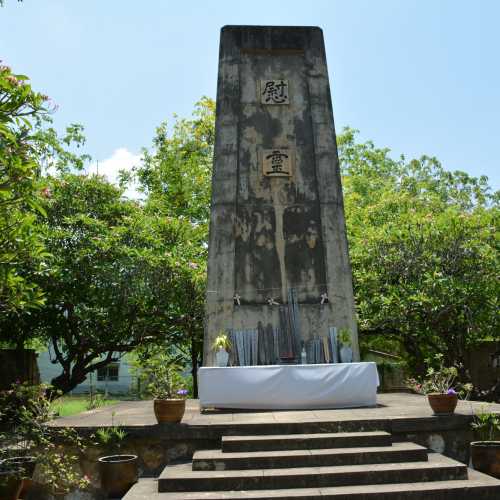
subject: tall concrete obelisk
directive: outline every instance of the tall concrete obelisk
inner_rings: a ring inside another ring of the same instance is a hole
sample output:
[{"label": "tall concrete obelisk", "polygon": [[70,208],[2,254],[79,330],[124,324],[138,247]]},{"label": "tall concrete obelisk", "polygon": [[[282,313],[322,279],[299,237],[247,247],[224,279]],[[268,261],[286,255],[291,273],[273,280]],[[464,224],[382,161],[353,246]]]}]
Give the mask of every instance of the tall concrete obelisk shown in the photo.
[{"label": "tall concrete obelisk", "polygon": [[[299,333],[302,342],[327,336],[332,327],[350,329],[355,361],[359,359],[351,270],[348,253],[341,183],[322,29],[310,27],[225,26],[221,32],[217,97],[215,154],[210,228],[204,366],[214,365],[213,339],[221,331],[247,331],[258,327],[272,333],[274,327],[283,330],[284,306],[292,309],[290,324]],[[297,359],[297,347],[289,357]]]}]

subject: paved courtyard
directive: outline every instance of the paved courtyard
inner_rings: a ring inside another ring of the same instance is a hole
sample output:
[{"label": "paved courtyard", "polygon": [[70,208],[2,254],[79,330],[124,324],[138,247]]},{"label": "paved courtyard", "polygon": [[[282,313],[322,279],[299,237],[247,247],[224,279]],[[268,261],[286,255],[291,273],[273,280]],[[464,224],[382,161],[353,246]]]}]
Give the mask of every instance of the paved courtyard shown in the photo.
[{"label": "paved courtyard", "polygon": [[[252,424],[285,423],[369,420],[417,419],[421,418],[426,419],[434,416],[425,396],[407,393],[385,393],[378,395],[378,406],[374,408],[363,408],[347,409],[287,411],[211,410],[200,413],[199,400],[187,400],[186,410],[182,423],[192,427],[231,424]],[[151,400],[144,401],[126,401],[69,417],[61,417],[54,420],[53,424],[77,427],[97,427],[115,424],[130,427],[139,427],[155,425],[156,421]],[[470,416],[475,412],[485,409],[500,414],[500,404],[491,404],[479,402],[459,401],[456,411],[457,415]]]}]

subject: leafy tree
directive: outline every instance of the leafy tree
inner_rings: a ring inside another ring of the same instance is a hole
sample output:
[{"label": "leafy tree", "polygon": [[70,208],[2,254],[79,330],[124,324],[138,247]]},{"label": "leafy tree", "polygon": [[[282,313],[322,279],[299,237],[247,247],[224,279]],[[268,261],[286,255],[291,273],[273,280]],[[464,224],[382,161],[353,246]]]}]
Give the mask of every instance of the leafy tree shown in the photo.
[{"label": "leafy tree", "polygon": [[67,128],[64,136],[60,137],[50,125],[52,112],[56,109],[48,97],[32,90],[26,76],[13,74],[9,67],[2,65],[0,69],[0,325],[0,339],[22,350],[31,334],[19,328],[4,327],[5,324],[22,324],[32,311],[43,306],[45,300],[42,282],[50,273],[50,255],[47,251],[37,218],[46,216],[43,200],[49,196],[50,192],[43,174],[48,171],[67,171],[71,169],[81,169],[88,156],[76,154],[70,150],[81,147],[85,142],[81,125],[73,124]]},{"label": "leafy tree", "polygon": [[338,138],[343,177],[346,212],[355,289],[362,341],[370,343],[374,335],[378,345],[396,346],[416,373],[424,374],[425,360],[437,352],[444,353],[447,365],[462,363],[466,369],[466,350],[481,339],[493,338],[498,335],[498,206],[498,193],[491,193],[485,177],[476,179],[462,172],[446,172],[436,159],[425,156],[418,160],[392,159],[387,149],[376,148],[371,142],[356,144],[354,130],[347,129]]},{"label": "leafy tree", "polygon": [[177,119],[170,132],[166,122],[157,127],[152,149],[143,151],[142,165],[134,172],[142,189],[147,195],[145,209],[147,213],[160,214],[169,218],[174,218],[189,225],[191,236],[182,249],[178,249],[182,254],[184,265],[182,269],[184,278],[175,303],[175,320],[170,323],[168,340],[174,343],[191,364],[193,379],[193,393],[197,396],[197,369],[201,361],[203,338],[204,301],[208,232],[208,223],[210,212],[211,174],[213,158],[215,112],[215,103],[206,97],[196,104],[192,119]]},{"label": "leafy tree", "polygon": [[210,213],[210,184],[213,159],[215,104],[210,98],[204,98],[196,104],[192,119],[177,119],[170,134],[167,122],[162,123],[156,130],[152,151],[144,149],[142,164],[136,171],[137,178],[143,190],[148,196],[148,207],[170,216],[186,218],[193,224],[206,226]]},{"label": "leafy tree", "polygon": [[36,212],[43,212],[39,200],[39,193],[42,187],[39,178],[39,171],[35,156],[36,143],[35,128],[47,115],[47,97],[33,91],[25,76],[13,74],[9,67],[2,65],[0,69],[0,314],[33,309],[43,304],[43,293],[33,280],[26,276],[23,270],[23,263],[29,261],[35,273],[44,273],[45,251],[41,239],[34,227]]},{"label": "leafy tree", "polygon": [[143,344],[165,339],[174,314],[177,297],[183,288],[185,263],[178,254],[188,238],[186,225],[174,219],[146,215],[140,205],[121,198],[122,191],[100,177],[66,173],[49,179],[49,194],[45,200],[46,219],[40,221],[47,248],[51,255],[51,273],[40,278],[39,285],[45,292],[45,303],[43,308],[21,317],[9,316],[3,319],[4,327],[28,338],[37,337],[49,343],[54,362],[60,363],[63,372],[52,380],[53,387],[65,393],[84,381],[89,373],[118,359],[124,354]]}]

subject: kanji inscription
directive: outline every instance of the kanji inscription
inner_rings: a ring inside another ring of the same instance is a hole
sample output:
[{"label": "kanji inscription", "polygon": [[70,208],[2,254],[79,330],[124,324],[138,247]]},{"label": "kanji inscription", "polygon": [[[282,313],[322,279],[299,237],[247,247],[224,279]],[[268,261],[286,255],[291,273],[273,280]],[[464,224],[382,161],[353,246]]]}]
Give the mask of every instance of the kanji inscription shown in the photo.
[{"label": "kanji inscription", "polygon": [[289,104],[289,89],[288,80],[261,80],[261,104],[276,104],[280,105],[285,104]]},{"label": "kanji inscription", "polygon": [[291,176],[292,168],[292,152],[288,149],[273,149],[271,150],[263,150],[262,154],[263,170],[263,175],[271,177],[287,177]]}]

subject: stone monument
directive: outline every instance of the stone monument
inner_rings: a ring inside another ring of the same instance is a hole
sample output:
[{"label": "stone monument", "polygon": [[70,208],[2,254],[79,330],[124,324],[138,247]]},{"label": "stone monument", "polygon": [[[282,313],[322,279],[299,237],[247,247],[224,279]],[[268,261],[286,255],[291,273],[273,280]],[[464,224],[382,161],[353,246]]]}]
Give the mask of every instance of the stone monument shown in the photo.
[{"label": "stone monument", "polygon": [[351,270],[348,253],[341,184],[328,76],[322,30],[316,27],[225,26],[221,31],[217,96],[215,153],[210,228],[204,352],[204,366],[214,366],[215,357],[212,345],[215,337],[223,331],[229,335],[233,345],[230,361],[236,365],[295,363],[321,363],[338,361],[338,334],[342,329],[350,335],[354,361],[359,360]]}]

